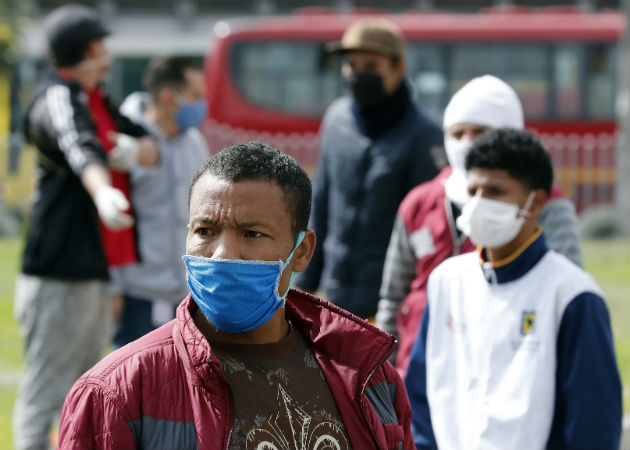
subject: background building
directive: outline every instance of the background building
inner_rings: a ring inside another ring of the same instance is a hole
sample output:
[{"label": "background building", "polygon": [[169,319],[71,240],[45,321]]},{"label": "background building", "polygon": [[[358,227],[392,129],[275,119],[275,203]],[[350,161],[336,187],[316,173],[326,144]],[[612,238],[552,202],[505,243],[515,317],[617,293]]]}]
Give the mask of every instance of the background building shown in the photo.
[{"label": "background building", "polygon": [[[181,0],[177,2],[162,0],[78,0],[73,3],[82,3],[98,9],[114,32],[109,41],[110,47],[117,58],[112,71],[110,88],[113,93],[121,97],[140,87],[138,75],[144,70],[148,56],[158,53],[173,52],[202,58],[208,48],[213,27],[219,20],[239,18],[246,21],[248,17],[275,14],[291,14],[307,8],[346,12],[356,9],[369,9],[391,12],[403,12],[412,10],[431,11],[476,12],[485,8],[525,8],[548,7],[550,2],[542,0],[514,1],[504,0],[469,0],[465,2],[452,0],[317,0],[306,2],[299,0]],[[44,46],[40,23],[41,19],[52,9],[67,2],[55,0],[5,0],[14,28],[19,29],[17,36],[24,58],[41,59]],[[552,2],[559,7],[577,7],[592,11],[619,7],[620,0],[575,0]],[[27,85],[31,82],[31,72],[28,67],[23,69],[23,83]]]},{"label": "background building", "polygon": [[[107,43],[115,57],[108,81],[108,91],[120,101],[131,92],[142,89],[142,75],[150,58],[157,54],[170,53],[191,56],[202,61],[211,49],[214,35],[228,18],[231,29],[266,16],[312,13],[317,11],[341,15],[361,10],[365,12],[378,11],[398,13],[411,11],[433,13],[442,11],[472,13],[490,9],[510,9],[527,14],[528,9],[565,10],[579,9],[590,11],[618,10],[622,8],[622,0],[588,0],[556,1],[552,7],[548,1],[469,0],[465,2],[452,0],[320,0],[306,2],[295,0],[181,0],[177,2],[162,0],[74,0],[99,10],[113,33]],[[7,18],[5,28],[12,39],[5,39],[3,55],[4,67],[0,74],[5,86],[11,86],[12,97],[4,99],[5,121],[8,130],[15,131],[19,123],[20,105],[27,104],[38,73],[44,61],[45,44],[41,24],[43,17],[54,8],[67,2],[52,0],[4,0],[0,5],[2,16]],[[0,164],[0,196],[10,208],[24,212],[28,211],[28,192],[33,179],[32,152],[21,151],[19,135],[5,133],[0,146],[6,146],[8,151],[2,153]],[[618,114],[628,102],[628,90],[623,88],[625,81],[618,77],[619,91],[611,90],[610,76],[605,76],[602,85],[607,93],[593,98],[611,110],[607,115],[613,117],[612,106],[616,97]],[[452,92],[445,92],[437,100],[421,91],[424,106],[439,119],[440,109]],[[601,47],[601,58],[579,56],[587,62],[584,67],[594,66],[604,73],[612,58],[607,57],[607,48]],[[622,208],[630,202],[624,193],[629,190],[624,177],[618,177],[618,203]],[[567,58],[554,64],[566,65],[581,49],[567,48]],[[619,51],[617,65],[623,69],[627,65],[628,51]],[[622,169],[629,156],[623,152],[616,159]],[[589,226],[599,228],[601,220],[596,217]],[[422,56],[423,65],[429,64],[427,58]],[[588,53],[598,54],[596,48]]]}]

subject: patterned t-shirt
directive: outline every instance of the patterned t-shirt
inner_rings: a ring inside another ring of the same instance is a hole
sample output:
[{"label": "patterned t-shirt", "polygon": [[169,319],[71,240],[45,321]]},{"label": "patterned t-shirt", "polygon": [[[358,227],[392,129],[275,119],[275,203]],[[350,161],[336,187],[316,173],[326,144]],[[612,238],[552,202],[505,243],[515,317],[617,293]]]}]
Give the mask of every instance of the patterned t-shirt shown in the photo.
[{"label": "patterned t-shirt", "polygon": [[333,396],[317,362],[305,338],[294,326],[286,337],[278,343],[256,345],[212,343],[233,394],[234,402],[234,424],[228,445],[228,449],[295,449],[299,450],[332,449],[350,449],[350,442]]}]

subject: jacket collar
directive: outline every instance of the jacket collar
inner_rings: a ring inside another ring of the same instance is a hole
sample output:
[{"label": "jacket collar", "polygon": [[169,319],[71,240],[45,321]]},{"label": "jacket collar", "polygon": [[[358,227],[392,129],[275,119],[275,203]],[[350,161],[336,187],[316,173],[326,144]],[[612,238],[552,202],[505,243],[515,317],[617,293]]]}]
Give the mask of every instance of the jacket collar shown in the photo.
[{"label": "jacket collar", "polygon": [[287,315],[298,327],[304,334],[310,343],[312,349],[319,351],[333,361],[348,366],[369,370],[378,366],[390,355],[395,341],[394,337],[345,310],[331,303],[302,291],[293,288],[287,297],[286,307]]},{"label": "jacket collar", "polygon": [[486,251],[481,247],[477,248],[480,263],[484,276],[488,282],[501,284],[510,282],[522,277],[534,267],[547,252],[549,250],[541,227],[539,225],[533,235],[518,249],[507,258],[497,261],[490,262],[486,260]]},{"label": "jacket collar", "polygon": [[[324,300],[293,288],[286,298],[286,312],[291,321],[304,334],[312,350],[324,355],[333,362],[357,369],[360,373],[355,382],[361,382],[390,355],[395,341],[394,337],[352,314]],[[198,307],[190,295],[177,308],[176,326],[173,331],[175,343],[181,356],[188,360],[188,363],[200,379],[190,381],[196,384],[210,379],[212,369],[208,363],[217,359],[208,341],[193,321],[192,314]]]}]

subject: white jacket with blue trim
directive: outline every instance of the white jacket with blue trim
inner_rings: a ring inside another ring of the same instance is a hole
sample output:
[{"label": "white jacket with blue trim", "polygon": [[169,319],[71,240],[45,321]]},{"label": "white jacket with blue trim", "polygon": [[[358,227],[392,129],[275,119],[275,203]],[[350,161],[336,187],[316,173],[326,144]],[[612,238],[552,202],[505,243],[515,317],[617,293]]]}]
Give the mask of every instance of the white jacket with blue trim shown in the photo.
[{"label": "white jacket with blue trim", "polygon": [[504,261],[493,263],[483,262],[483,253],[470,253],[448,259],[435,269],[428,282],[428,301],[419,335],[413,348],[406,383],[412,405],[414,438],[418,448],[463,449],[537,449],[618,448],[621,427],[621,385],[616,363],[607,309],[600,289],[591,277],[564,257],[548,249],[540,229],[521,249]]}]

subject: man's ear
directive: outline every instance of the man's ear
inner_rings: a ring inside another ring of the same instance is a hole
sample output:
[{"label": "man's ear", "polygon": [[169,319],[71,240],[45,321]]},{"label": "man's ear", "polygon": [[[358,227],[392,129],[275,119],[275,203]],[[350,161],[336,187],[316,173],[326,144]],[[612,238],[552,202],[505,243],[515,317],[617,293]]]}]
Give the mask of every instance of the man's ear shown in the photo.
[{"label": "man's ear", "polygon": [[407,69],[406,65],[406,61],[405,59],[401,57],[396,60],[394,64],[394,69],[396,73],[396,77],[399,84],[404,81],[405,74]]},{"label": "man's ear", "polygon": [[299,272],[305,270],[313,256],[316,244],[316,237],[315,232],[311,229],[307,229],[304,237],[302,241],[295,251],[292,259],[293,263],[292,271]]},{"label": "man's ear", "polygon": [[404,78],[407,68],[407,66],[406,59],[401,57],[398,61],[398,70],[402,77]]},{"label": "man's ear", "polygon": [[89,60],[93,58],[96,52],[97,41],[95,40],[91,40],[93,41],[90,41],[85,49],[83,56],[83,60]]},{"label": "man's ear", "polygon": [[530,210],[532,216],[537,217],[540,215],[546,204],[549,198],[547,192],[543,189],[537,189],[535,193]]},{"label": "man's ear", "polygon": [[174,90],[169,87],[162,87],[159,92],[158,95],[159,103],[164,106],[171,106],[176,104],[174,96]]}]

